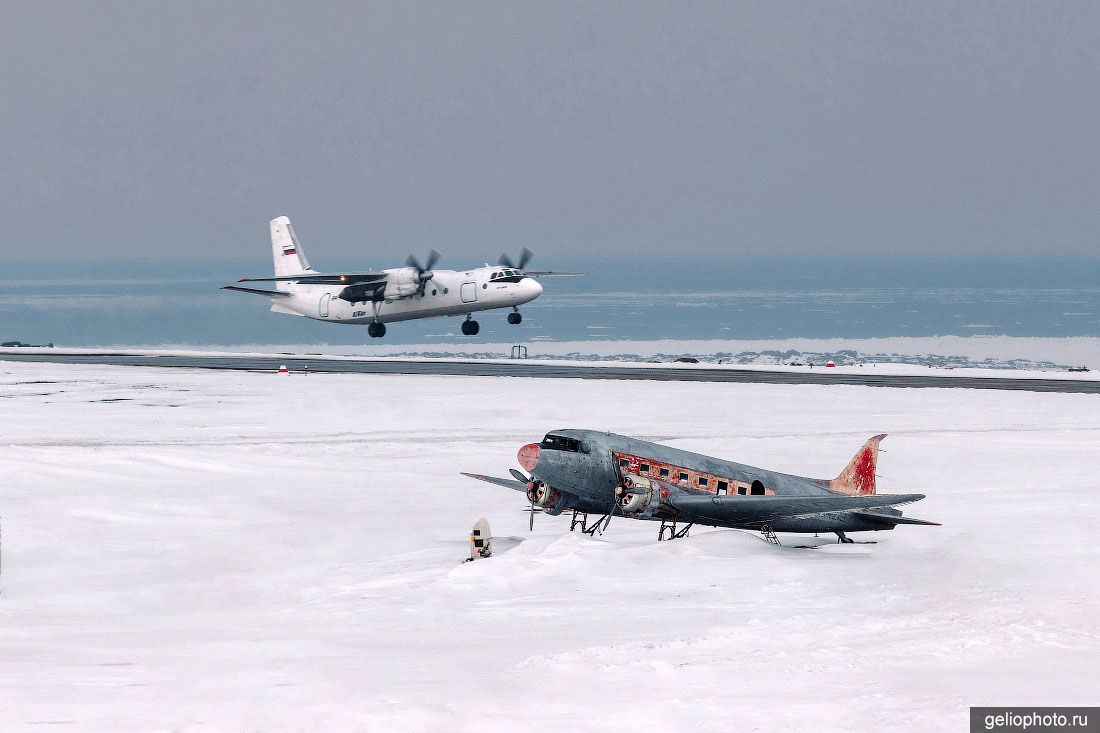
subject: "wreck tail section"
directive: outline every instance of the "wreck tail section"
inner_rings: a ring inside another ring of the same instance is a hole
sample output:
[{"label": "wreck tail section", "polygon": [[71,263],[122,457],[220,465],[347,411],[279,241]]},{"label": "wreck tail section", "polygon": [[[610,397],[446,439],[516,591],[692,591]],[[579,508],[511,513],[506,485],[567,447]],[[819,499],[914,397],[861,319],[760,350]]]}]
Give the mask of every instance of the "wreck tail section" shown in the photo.
[{"label": "wreck tail section", "polygon": [[885,438],[887,434],[880,434],[869,439],[855,455],[839,476],[829,482],[829,489],[835,492],[854,496],[865,495],[872,495],[876,493],[876,475],[879,446],[880,442]]}]

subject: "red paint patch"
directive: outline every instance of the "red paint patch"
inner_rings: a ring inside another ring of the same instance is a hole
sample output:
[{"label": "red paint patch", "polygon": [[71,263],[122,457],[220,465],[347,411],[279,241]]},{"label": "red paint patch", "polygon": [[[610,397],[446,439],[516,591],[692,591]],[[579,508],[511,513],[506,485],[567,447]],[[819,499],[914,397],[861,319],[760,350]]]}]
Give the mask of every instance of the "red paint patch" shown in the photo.
[{"label": "red paint patch", "polygon": [[661,499],[669,499],[670,491],[668,487],[661,485],[659,491]]},{"label": "red paint patch", "polygon": [[864,447],[853,463],[853,481],[856,495],[873,494],[875,490],[875,460],[872,449],[868,447]]},{"label": "red paint patch", "polygon": [[517,458],[520,465],[529,472],[533,471],[538,460],[539,452],[539,448],[538,444],[529,444],[524,446],[518,451]]}]

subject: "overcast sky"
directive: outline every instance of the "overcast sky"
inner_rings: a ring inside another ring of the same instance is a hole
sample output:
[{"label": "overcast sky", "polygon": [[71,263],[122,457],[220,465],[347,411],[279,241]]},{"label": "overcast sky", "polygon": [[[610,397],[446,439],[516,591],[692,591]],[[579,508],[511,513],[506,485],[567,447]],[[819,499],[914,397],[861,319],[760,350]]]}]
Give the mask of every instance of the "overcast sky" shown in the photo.
[{"label": "overcast sky", "polygon": [[488,259],[530,244],[545,267],[558,255],[960,254],[1096,254],[1100,246],[1100,3],[731,3],[699,5],[462,3],[228,4],[6,3],[0,28],[0,206],[7,258],[55,260],[261,259],[267,255],[267,219],[289,214],[313,263],[392,265],[410,252],[438,247],[452,266]]}]

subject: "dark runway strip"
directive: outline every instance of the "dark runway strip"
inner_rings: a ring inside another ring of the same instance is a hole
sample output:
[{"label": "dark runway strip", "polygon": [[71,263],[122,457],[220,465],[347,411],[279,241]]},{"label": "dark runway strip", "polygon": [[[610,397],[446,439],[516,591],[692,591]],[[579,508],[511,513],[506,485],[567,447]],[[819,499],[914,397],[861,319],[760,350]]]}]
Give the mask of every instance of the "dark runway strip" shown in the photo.
[{"label": "dark runway strip", "polygon": [[443,375],[672,381],[739,382],[746,383],[852,385],[903,388],[962,388],[1100,394],[1100,381],[1085,380],[954,376],[919,376],[839,373],[824,370],[797,372],[753,370],[734,367],[701,369],[679,364],[659,367],[593,366],[582,364],[539,364],[518,360],[506,363],[454,361],[422,361],[361,358],[339,359],[300,355],[244,356],[188,356],[133,354],[124,352],[72,353],[61,351],[46,353],[21,353],[17,350],[0,351],[0,360],[12,361],[266,371],[275,371],[281,363],[298,372],[307,364],[310,372],[339,373]]}]

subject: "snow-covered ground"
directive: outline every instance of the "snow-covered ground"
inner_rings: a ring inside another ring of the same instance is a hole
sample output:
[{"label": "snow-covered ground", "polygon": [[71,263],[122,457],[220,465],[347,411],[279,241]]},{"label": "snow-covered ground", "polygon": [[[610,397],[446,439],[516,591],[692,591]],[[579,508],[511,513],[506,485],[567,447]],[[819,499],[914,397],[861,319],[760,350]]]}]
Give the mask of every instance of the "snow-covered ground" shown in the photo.
[{"label": "snow-covered ground", "polygon": [[[70,723],[65,729],[566,730],[963,730],[969,705],[1098,704],[1100,573],[1100,396],[974,390],[346,375],[296,375],[0,362],[0,513],[3,519],[3,573],[0,577],[0,729]],[[927,493],[906,514],[944,522],[944,527],[904,527],[866,537],[879,543],[800,549],[770,546],[750,532],[695,530],[689,539],[657,544],[655,525],[616,519],[602,539],[569,534],[567,518],[539,517],[530,536],[521,495],[463,478],[460,469],[505,475],[521,444],[563,425],[603,428],[781,470],[822,477],[835,475],[868,435],[886,431],[880,491]],[[463,565],[467,532],[477,517],[487,516],[499,540],[496,558]]]}]

